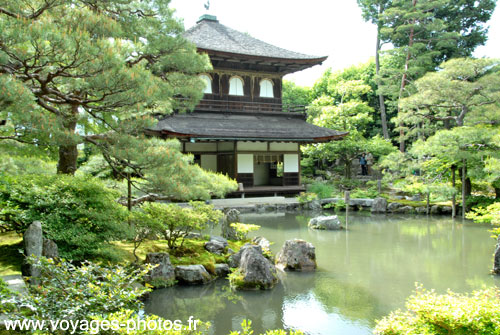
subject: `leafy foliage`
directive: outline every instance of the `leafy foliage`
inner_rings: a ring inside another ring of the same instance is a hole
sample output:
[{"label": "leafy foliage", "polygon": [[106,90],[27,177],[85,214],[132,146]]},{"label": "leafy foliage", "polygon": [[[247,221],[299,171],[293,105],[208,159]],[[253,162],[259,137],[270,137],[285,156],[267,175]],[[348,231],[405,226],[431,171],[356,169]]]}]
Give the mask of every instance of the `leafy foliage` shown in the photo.
[{"label": "leafy foliage", "polygon": [[499,227],[493,230],[494,234],[495,234],[494,238],[497,238],[498,235],[500,235],[500,202],[496,202],[491,204],[486,207],[481,207],[473,208],[472,211],[466,214],[466,217],[480,223],[488,223]]},{"label": "leafy foliage", "polygon": [[238,237],[238,240],[247,240],[247,236],[249,232],[256,231],[261,228],[260,227],[259,225],[252,224],[248,224],[236,222],[237,223],[231,223],[230,226],[235,229]]},{"label": "leafy foliage", "polygon": [[469,295],[458,294],[450,291],[444,295],[439,295],[433,291],[427,291],[422,288],[418,287],[415,295],[408,298],[406,305],[407,311],[399,310],[378,321],[375,331],[377,335],[429,334],[440,335],[462,335],[473,334],[496,335],[500,326],[500,292],[498,288],[492,288],[474,292]]},{"label": "leafy foliage", "polygon": [[25,175],[21,176],[0,176],[0,202],[2,206],[0,213],[0,223],[9,230],[14,230],[21,233],[35,220],[41,221],[45,236],[55,241],[62,257],[74,260],[82,260],[100,257],[113,257],[109,252],[109,241],[127,238],[129,231],[126,222],[127,214],[125,208],[116,202],[118,194],[114,191],[105,187],[101,181],[88,177],[76,177],[61,175],[44,176]]},{"label": "leafy foliage", "polygon": [[41,269],[40,285],[30,287],[30,295],[10,296],[5,302],[14,302],[18,308],[10,314],[14,317],[41,320],[83,320],[94,315],[103,315],[120,311],[122,309],[139,309],[143,305],[138,299],[150,290],[146,288],[136,288],[132,283],[141,282],[143,277],[147,274],[150,268],[142,270],[130,270],[118,265],[105,267],[89,262],[84,262],[78,267],[64,260],[56,263],[51,259],[42,258],[30,258],[29,261]]},{"label": "leafy foliage", "polygon": [[[222,212],[214,209],[212,205],[208,205],[201,202],[191,202],[191,208],[184,208],[174,204],[152,203],[145,203],[139,208],[145,215],[141,218],[150,229],[152,233],[162,234],[170,250],[176,249],[177,247],[182,248],[184,239],[189,232],[204,230],[210,223],[217,224],[222,217]],[[179,245],[176,244],[180,241]]]},{"label": "leafy foliage", "polygon": [[[249,320],[244,320],[241,325],[242,327],[242,331],[233,331],[229,334],[227,335],[253,335],[254,333],[251,326],[252,324],[253,323]],[[289,332],[284,330],[269,330],[264,334],[259,334],[262,335],[303,335],[302,331],[298,331],[290,330]]]}]

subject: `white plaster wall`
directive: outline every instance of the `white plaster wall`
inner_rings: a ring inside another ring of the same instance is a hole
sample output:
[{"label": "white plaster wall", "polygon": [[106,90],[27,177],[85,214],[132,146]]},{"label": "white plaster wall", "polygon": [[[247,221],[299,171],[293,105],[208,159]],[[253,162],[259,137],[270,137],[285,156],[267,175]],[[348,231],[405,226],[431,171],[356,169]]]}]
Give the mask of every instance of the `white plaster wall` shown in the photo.
[{"label": "white plaster wall", "polygon": [[240,151],[267,151],[267,142],[250,142],[238,141],[237,144],[237,150]]},{"label": "white plaster wall", "polygon": [[270,151],[298,151],[298,143],[285,143],[275,142],[271,142],[270,145]]},{"label": "white plaster wall", "polygon": [[217,149],[216,143],[192,143],[188,142],[185,144],[185,148],[186,152],[215,152]]},{"label": "white plaster wall", "polygon": [[254,171],[254,167],[253,154],[238,154],[237,157],[237,172],[240,173],[253,173]]},{"label": "white plaster wall", "polygon": [[299,161],[298,154],[284,154],[284,172],[287,173],[299,172]]},{"label": "white plaster wall", "polygon": [[201,155],[200,158],[201,162],[200,164],[203,169],[210,171],[216,172],[217,170],[217,155]]}]

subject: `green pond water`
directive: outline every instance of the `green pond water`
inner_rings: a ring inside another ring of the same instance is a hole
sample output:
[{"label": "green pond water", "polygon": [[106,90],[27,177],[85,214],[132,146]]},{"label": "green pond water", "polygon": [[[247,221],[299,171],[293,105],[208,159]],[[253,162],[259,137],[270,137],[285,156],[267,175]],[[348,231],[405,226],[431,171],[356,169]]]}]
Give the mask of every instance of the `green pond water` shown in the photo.
[{"label": "green pond water", "polygon": [[299,329],[310,335],[358,335],[371,334],[376,320],[395,309],[404,307],[404,301],[414,290],[416,281],[425,287],[444,293],[449,289],[459,292],[468,292],[486,286],[500,285],[500,278],[490,275],[494,242],[488,231],[489,227],[442,217],[365,215],[356,214],[349,217],[348,229],[343,231],[316,231],[307,228],[308,214],[242,214],[242,222],[261,225],[261,229],[252,235],[261,235],[273,242],[272,251],[276,254],[286,239],[300,238],[312,243],[316,248],[318,270],[313,273],[286,273],[277,287],[268,291],[232,292],[228,289],[226,280],[219,280],[207,286],[186,287],[178,286],[153,292],[146,304],[146,312],[172,320],[186,320],[191,315],[200,320],[211,322],[211,334],[226,335],[231,330],[239,330],[242,319],[252,319],[256,335],[268,329],[283,328]]}]

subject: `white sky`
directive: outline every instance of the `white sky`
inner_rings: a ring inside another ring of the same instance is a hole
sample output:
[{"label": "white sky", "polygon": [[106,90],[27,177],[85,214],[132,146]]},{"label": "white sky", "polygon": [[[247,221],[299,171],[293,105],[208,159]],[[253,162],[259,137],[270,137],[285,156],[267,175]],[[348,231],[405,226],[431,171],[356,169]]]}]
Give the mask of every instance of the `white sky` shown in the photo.
[{"label": "white sky", "polygon": [[[316,66],[303,71],[288,75],[284,78],[303,86],[311,86],[322,74],[329,67],[336,70],[366,61],[374,54],[375,46],[376,30],[374,25],[363,21],[360,10],[355,0],[216,0],[211,0],[210,14],[216,15],[220,23],[239,31],[248,33],[252,36],[271,44],[290,50],[316,56],[328,56],[327,60],[320,66]],[[171,7],[176,9],[176,17],[183,19],[186,30],[195,25],[199,17],[207,12],[204,8],[205,0],[171,0]],[[486,24],[490,26],[489,39],[486,46],[480,47],[476,50],[475,57],[500,57],[500,9],[496,8],[491,20]]]}]

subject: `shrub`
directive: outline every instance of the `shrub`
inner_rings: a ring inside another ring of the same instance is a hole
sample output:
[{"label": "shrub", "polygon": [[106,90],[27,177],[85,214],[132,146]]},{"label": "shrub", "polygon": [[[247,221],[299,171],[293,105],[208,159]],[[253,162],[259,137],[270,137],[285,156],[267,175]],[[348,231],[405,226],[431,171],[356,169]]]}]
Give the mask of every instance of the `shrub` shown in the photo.
[{"label": "shrub", "polygon": [[357,198],[371,198],[369,199],[377,198],[379,195],[378,191],[374,188],[371,188],[367,189],[357,189],[351,192],[350,197],[354,199]]},{"label": "shrub", "polygon": [[[496,202],[484,208],[483,207],[473,208],[471,212],[466,213],[466,218],[474,220],[474,222],[483,223],[488,223],[496,226],[500,226],[500,202]],[[493,232],[494,232],[496,239],[500,232],[500,228],[496,228]]]},{"label": "shrub", "polygon": [[466,202],[466,207],[472,209],[482,207],[486,207],[494,203],[495,199],[493,198],[481,195],[475,195],[467,197]]},{"label": "shrub", "polygon": [[399,310],[378,321],[375,330],[375,334],[380,335],[426,334],[441,335],[467,335],[471,334],[492,335],[498,335],[500,327],[500,289],[492,288],[474,292],[470,294],[458,294],[450,291],[446,294],[440,296],[433,291],[427,291],[418,287],[415,295],[408,298],[406,305],[407,311]]},{"label": "shrub", "polygon": [[[103,315],[116,312],[122,309],[133,309],[137,310],[143,306],[138,299],[150,290],[144,287],[138,288],[133,285],[134,282],[141,282],[151,267],[147,266],[145,270],[135,270],[116,265],[111,267],[105,267],[89,262],[85,262],[79,267],[63,260],[56,264],[53,260],[42,257],[37,260],[29,257],[29,262],[39,267],[41,271],[40,282],[38,286],[31,286],[29,296],[22,295],[11,297],[19,308],[10,314],[19,318],[26,318],[38,320],[82,320],[93,315]],[[23,309],[27,308],[31,311],[27,313]],[[6,302],[2,301],[2,305]]]},{"label": "shrub", "polygon": [[336,202],[329,203],[324,206],[325,209],[334,209],[336,212],[347,209],[346,208],[346,203],[344,199],[341,199]]},{"label": "shrub", "polygon": [[40,220],[46,237],[55,241],[62,257],[78,261],[100,257],[112,257],[112,254],[106,254],[110,247],[108,242],[125,238],[130,234],[126,222],[127,210],[116,202],[119,194],[112,190],[105,187],[102,182],[94,178],[62,175],[44,176],[24,175],[26,176],[10,177],[6,176],[0,177],[0,209],[0,224],[9,230],[14,230],[19,233],[23,233],[30,223],[36,220]]},{"label": "shrub", "polygon": [[[250,320],[244,320],[241,325],[242,327],[242,332],[238,331],[233,331],[228,335],[251,335],[255,333],[252,329]],[[302,331],[297,331],[291,330],[288,332],[284,330],[269,330],[264,334],[259,334],[262,335],[303,335]]]},{"label": "shrub", "polygon": [[253,224],[237,223],[231,223],[230,226],[234,228],[236,231],[238,238],[238,240],[247,240],[247,235],[249,232],[258,230],[261,226]]},{"label": "shrub", "polygon": [[[213,205],[208,205],[201,202],[191,202],[191,208],[185,208],[175,204],[151,203],[145,203],[140,207],[145,215],[143,218],[146,225],[150,227],[152,232],[158,233],[162,234],[167,243],[168,247],[172,250],[178,247],[182,248],[185,236],[190,232],[207,228],[210,222],[217,224],[222,217],[222,212],[214,209]],[[180,246],[176,245],[178,240],[180,240]]]},{"label": "shrub", "polygon": [[320,182],[315,182],[308,186],[308,192],[315,193],[318,197],[320,199],[328,198],[333,197],[333,195],[337,193],[337,191],[333,185]]},{"label": "shrub", "polygon": [[299,194],[300,195],[296,197],[299,203],[302,204],[308,203],[312,201],[317,200],[318,198],[317,194],[308,192],[302,192]]}]

